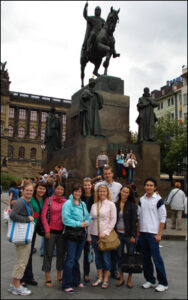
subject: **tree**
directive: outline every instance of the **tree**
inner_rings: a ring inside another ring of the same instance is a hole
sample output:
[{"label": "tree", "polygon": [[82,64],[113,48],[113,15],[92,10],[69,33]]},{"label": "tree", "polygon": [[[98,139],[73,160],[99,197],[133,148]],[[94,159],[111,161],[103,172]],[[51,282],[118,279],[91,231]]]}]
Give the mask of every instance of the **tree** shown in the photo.
[{"label": "tree", "polygon": [[168,173],[172,185],[172,177],[175,172],[179,173],[186,168],[184,161],[187,155],[187,121],[180,123],[176,120],[170,120],[170,114],[168,114],[163,117],[159,118],[158,122],[156,124],[155,128],[156,142],[160,143],[161,155],[160,159],[161,161],[161,172]]},{"label": "tree", "polygon": [[138,136],[138,132],[136,130],[135,132],[131,131],[130,130],[131,136],[131,143],[135,144],[136,143],[137,143]]}]

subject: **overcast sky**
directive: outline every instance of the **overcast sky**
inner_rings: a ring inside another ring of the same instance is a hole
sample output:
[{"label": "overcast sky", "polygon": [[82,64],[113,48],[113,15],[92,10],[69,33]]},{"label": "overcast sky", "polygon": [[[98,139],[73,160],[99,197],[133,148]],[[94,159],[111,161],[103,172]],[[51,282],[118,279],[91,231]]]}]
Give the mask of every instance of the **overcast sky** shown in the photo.
[{"label": "overcast sky", "polygon": [[[7,67],[11,81],[10,90],[15,91],[69,99],[81,87],[80,72],[80,52],[86,30],[86,22],[83,16],[84,1],[1,1],[1,61],[7,61]],[[88,15],[94,15],[94,9],[98,4],[102,10],[101,17],[106,18],[112,5],[115,10],[120,8],[119,19],[114,36],[116,40],[116,51],[121,54],[120,58],[111,59],[108,71],[108,75],[119,77],[124,80],[124,94],[130,96],[130,127],[131,131],[137,131],[136,119],[138,114],[136,106],[138,99],[143,93],[143,88],[147,86],[152,90],[157,89],[166,84],[166,81],[181,76],[182,66],[187,64],[187,1],[89,1]],[[88,63],[85,70],[85,84],[87,84],[90,77],[92,77],[93,65]],[[102,74],[104,70],[102,64],[98,72]]]}]

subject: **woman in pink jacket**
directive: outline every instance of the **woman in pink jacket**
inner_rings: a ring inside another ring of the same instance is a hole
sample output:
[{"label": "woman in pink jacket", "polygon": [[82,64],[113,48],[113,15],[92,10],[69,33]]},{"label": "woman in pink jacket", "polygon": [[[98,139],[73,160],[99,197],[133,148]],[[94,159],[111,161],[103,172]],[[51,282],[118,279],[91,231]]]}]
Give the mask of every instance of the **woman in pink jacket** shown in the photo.
[{"label": "woman in pink jacket", "polygon": [[[55,185],[55,193],[50,197],[45,200],[42,211],[41,218],[44,228],[45,232],[44,253],[44,257],[42,269],[45,273],[45,277],[46,281],[45,284],[50,287],[53,286],[50,276],[51,266],[54,246],[56,245],[56,261],[57,279],[61,284],[62,276],[62,272],[65,254],[65,242],[63,234],[62,236],[63,226],[62,219],[61,215],[62,207],[66,200],[63,196],[64,192],[64,188],[60,182]],[[48,225],[46,215],[47,217],[48,206],[50,211],[50,220]]]},{"label": "woman in pink jacket", "polygon": [[[115,204],[111,200],[111,195],[108,187],[104,185],[101,185],[97,188],[95,198],[95,202],[92,206],[90,213],[90,222],[88,230],[88,236],[87,240],[92,244],[95,254],[95,261],[98,274],[98,278],[96,282],[92,283],[93,288],[94,287],[99,285],[103,288],[108,288],[108,284],[109,272],[111,269],[111,251],[100,251],[97,244],[98,238],[102,238],[109,234],[113,230],[116,223],[117,215],[116,208]],[[97,205],[99,205],[99,227],[100,231],[98,234],[97,219]],[[104,271],[104,279],[103,276],[103,269]]]}]

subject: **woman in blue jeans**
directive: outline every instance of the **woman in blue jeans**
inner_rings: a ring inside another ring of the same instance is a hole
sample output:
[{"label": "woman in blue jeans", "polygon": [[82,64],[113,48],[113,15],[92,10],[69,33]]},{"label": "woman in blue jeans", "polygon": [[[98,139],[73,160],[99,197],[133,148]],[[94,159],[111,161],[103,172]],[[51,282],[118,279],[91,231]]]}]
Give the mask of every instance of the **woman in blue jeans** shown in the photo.
[{"label": "woman in blue jeans", "polygon": [[[85,243],[85,239],[82,241],[73,241],[68,238],[66,240],[67,252],[66,259],[64,263],[63,275],[62,282],[62,287],[64,291],[70,293],[74,293],[73,285],[81,288],[85,286],[81,283],[81,279],[79,262]],[[62,209],[62,220],[64,225],[66,226],[87,228],[89,224],[89,215],[85,202],[81,201],[82,187],[79,185],[74,185],[72,193],[73,197],[71,197],[67,200]]]},{"label": "woman in blue jeans", "polygon": [[[120,278],[117,287],[124,285],[124,276],[122,271],[121,273],[121,268],[120,264],[121,258],[124,252],[124,245],[126,245],[127,251],[127,253],[131,254],[134,253],[135,249],[136,242],[137,228],[137,207],[135,199],[134,192],[131,188],[130,186],[123,186],[120,191],[119,195],[118,200],[115,204],[116,204],[117,212],[117,216],[116,231],[118,234],[120,241],[120,245],[118,249],[117,248],[118,256],[118,261],[120,272]],[[127,283],[127,287],[131,288],[133,287],[132,282],[132,275],[130,272],[128,275]]]}]

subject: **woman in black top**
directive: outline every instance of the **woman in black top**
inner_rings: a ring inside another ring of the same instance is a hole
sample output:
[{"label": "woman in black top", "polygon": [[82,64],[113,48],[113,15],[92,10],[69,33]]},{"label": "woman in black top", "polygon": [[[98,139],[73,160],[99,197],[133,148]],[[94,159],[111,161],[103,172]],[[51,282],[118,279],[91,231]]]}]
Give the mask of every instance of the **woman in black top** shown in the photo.
[{"label": "woman in black top", "polygon": [[[94,202],[94,192],[92,183],[92,179],[88,177],[87,177],[83,179],[83,192],[81,198],[81,200],[85,202],[87,207],[88,212],[90,213],[91,207]],[[84,274],[84,282],[86,283],[90,282],[89,276],[90,268],[90,263],[88,257],[91,245],[90,247],[90,245],[87,240],[86,240],[84,248],[84,258],[83,262]]]},{"label": "woman in black top", "polygon": [[[120,191],[118,201],[114,204],[116,204],[117,212],[117,222],[115,228],[120,240],[120,245],[118,249],[117,248],[118,255],[118,259],[119,269],[120,267],[120,261],[122,256],[124,252],[124,246],[126,243],[127,253],[134,254],[136,240],[137,226],[137,207],[135,199],[134,192],[131,188],[130,186],[123,186]],[[129,272],[127,282],[127,286],[132,289],[132,274],[130,273]],[[122,272],[120,270],[120,277],[119,282],[117,285],[118,287],[123,285],[124,283],[124,276]]]}]

